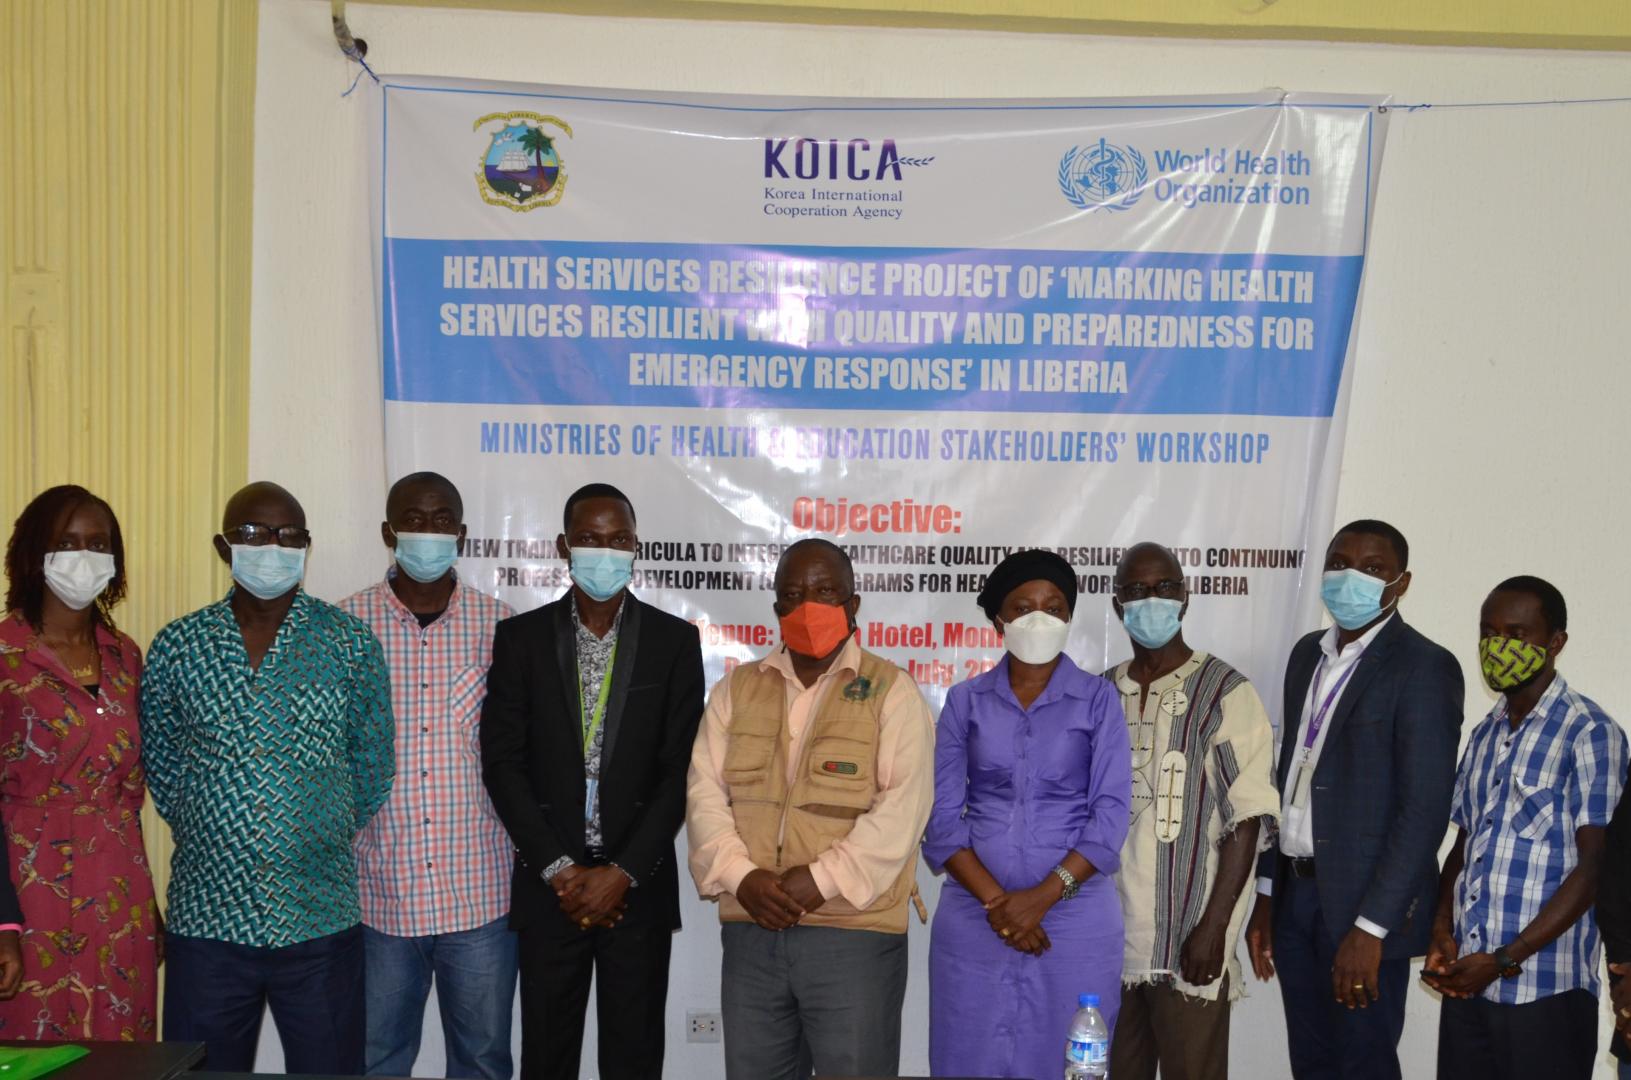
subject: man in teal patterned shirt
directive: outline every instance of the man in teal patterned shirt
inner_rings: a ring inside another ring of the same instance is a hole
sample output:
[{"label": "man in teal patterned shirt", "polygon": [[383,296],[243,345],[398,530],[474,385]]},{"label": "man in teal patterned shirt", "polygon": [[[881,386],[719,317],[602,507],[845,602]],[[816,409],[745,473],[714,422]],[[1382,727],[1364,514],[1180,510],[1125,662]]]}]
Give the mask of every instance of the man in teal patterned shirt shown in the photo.
[{"label": "man in teal patterned shirt", "polygon": [[388,673],[381,647],[366,624],[299,588],[311,539],[300,504],[280,486],[263,482],[249,485],[229,499],[214,546],[232,569],[235,586],[225,599],[168,624],[153,641],[142,685],[141,732],[149,789],[176,842],[169,892],[164,1039],[205,1042],[208,1067],[220,1071],[251,1071],[263,1009],[270,1005],[291,1073],[360,1074],[364,1065],[364,970],[353,839],[387,799],[394,775],[394,731]]}]

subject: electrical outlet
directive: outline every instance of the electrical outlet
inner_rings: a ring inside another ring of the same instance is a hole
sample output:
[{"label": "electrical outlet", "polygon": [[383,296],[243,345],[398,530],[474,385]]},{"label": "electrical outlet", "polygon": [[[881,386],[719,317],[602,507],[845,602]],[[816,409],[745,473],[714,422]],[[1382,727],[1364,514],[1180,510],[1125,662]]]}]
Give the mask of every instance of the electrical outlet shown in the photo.
[{"label": "electrical outlet", "polygon": [[722,1040],[722,1023],[721,1014],[716,1011],[690,1010],[687,1014],[688,1029],[687,1034],[687,1043],[716,1043]]}]

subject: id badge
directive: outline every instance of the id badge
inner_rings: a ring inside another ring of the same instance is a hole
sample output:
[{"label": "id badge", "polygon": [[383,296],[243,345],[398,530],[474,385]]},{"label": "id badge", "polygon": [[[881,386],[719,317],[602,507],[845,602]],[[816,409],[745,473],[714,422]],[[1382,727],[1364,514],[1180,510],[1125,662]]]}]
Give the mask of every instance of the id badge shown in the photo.
[{"label": "id badge", "polygon": [[1312,768],[1305,764],[1299,764],[1293,788],[1292,804],[1295,808],[1303,809],[1307,807],[1311,783]]},{"label": "id badge", "polygon": [[593,820],[594,809],[596,801],[598,786],[598,778],[588,778],[586,782],[585,821],[587,823]]}]

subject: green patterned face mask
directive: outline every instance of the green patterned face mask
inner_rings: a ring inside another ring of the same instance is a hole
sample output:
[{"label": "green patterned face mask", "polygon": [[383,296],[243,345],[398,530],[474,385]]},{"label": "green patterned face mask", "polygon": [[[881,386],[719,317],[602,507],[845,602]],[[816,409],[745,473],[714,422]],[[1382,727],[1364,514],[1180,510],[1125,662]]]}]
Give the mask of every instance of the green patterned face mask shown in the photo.
[{"label": "green patterned face mask", "polygon": [[1482,673],[1490,689],[1500,692],[1516,689],[1533,679],[1544,666],[1548,655],[1546,648],[1517,639],[1501,636],[1489,636],[1480,640],[1479,650]]}]

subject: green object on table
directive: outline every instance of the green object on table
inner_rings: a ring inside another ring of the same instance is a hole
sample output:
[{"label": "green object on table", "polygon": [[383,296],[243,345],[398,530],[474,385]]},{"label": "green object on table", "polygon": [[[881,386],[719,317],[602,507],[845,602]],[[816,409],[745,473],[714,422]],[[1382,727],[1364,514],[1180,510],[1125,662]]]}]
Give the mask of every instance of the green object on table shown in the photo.
[{"label": "green object on table", "polygon": [[89,1051],[84,1047],[66,1044],[32,1048],[0,1047],[0,1080],[30,1080],[47,1075],[87,1055]]}]

